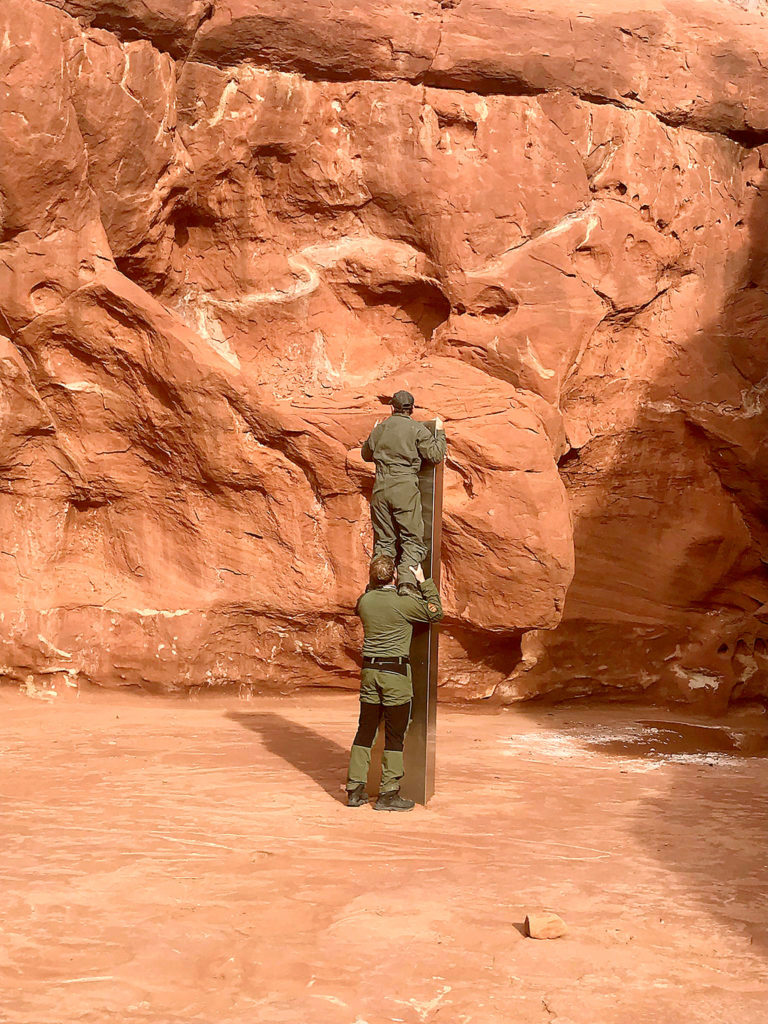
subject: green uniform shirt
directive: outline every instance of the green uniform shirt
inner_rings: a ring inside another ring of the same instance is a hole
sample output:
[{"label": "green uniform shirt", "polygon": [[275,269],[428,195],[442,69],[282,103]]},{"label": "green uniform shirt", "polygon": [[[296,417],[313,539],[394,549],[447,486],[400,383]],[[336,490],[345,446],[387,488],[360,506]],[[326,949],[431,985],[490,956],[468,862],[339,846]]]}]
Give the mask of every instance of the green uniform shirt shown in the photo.
[{"label": "green uniform shirt", "polygon": [[446,438],[443,429],[433,435],[425,423],[413,420],[407,413],[394,413],[375,427],[362,447],[362,459],[375,462],[378,476],[385,473],[417,475],[423,461],[436,464],[444,459],[446,452]]},{"label": "green uniform shirt", "polygon": [[372,589],[363,594],[357,603],[357,612],[363,623],[365,636],[362,653],[366,657],[408,657],[410,650],[414,622],[437,622],[444,616],[438,591],[432,579],[426,579],[420,586],[423,597],[418,597],[398,594],[394,586]]}]

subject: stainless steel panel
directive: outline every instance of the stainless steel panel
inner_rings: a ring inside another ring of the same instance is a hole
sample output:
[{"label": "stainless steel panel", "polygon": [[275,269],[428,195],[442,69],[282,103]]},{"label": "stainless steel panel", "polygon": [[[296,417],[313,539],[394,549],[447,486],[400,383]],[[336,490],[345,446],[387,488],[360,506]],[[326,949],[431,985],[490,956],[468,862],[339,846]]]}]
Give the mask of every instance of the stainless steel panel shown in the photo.
[{"label": "stainless steel panel", "polygon": [[[425,805],[435,792],[436,727],[439,625],[426,625],[416,624],[410,651],[414,693],[412,717],[405,744],[405,774],[401,790],[403,795]],[[423,566],[426,576],[431,576],[440,587],[443,463],[436,466],[424,465],[419,476],[427,553]],[[436,424],[432,421],[427,424],[434,433]]]}]

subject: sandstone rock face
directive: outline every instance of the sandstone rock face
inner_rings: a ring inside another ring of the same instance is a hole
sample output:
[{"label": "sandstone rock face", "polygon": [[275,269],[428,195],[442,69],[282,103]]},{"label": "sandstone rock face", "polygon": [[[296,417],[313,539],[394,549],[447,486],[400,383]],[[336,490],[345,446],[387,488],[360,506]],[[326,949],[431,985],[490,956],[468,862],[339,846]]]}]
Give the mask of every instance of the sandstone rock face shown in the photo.
[{"label": "sandstone rock face", "polygon": [[638,693],[723,707],[732,699],[767,694],[768,632],[766,413],[768,246],[765,241],[768,23],[761,3],[647,1],[643,4],[556,0],[535,7],[509,0],[390,0],[372,6],[346,0],[5,0],[0,7],[0,474],[2,674],[5,681],[134,685],[165,690],[235,684],[291,690],[303,683],[354,686],[360,631],[351,611],[365,580],[371,537],[366,504],[372,480],[358,448],[396,387],[413,390],[424,418],[441,413],[449,435],[444,527],[443,693],[462,699]]}]

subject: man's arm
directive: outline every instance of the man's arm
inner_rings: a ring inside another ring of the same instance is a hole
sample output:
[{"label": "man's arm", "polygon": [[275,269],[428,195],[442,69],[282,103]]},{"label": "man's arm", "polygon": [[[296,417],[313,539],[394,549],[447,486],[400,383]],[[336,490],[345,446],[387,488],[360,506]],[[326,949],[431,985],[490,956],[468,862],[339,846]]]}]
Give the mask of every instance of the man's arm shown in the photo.
[{"label": "man's arm", "polygon": [[408,603],[402,609],[409,622],[436,622],[443,618],[443,610],[438,590],[432,578],[424,578],[423,571],[420,566],[411,569],[421,589],[422,598],[404,596],[401,600]]},{"label": "man's arm", "polygon": [[425,424],[421,424],[416,441],[416,446],[419,454],[424,461],[433,464],[437,464],[445,458],[447,442],[441,419],[437,418],[436,423],[437,432],[434,436]]},{"label": "man's arm", "polygon": [[364,461],[369,462],[373,462],[374,460],[373,454],[375,447],[375,440],[374,435],[378,426],[380,421],[377,421],[368,438],[364,443],[361,449],[361,456]]}]

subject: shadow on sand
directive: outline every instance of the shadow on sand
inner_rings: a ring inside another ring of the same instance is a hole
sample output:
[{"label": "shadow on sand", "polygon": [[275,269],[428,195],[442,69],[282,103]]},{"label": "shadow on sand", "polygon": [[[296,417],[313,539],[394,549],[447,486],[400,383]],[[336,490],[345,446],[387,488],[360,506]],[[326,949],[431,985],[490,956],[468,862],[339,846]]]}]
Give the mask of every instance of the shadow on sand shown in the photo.
[{"label": "shadow on sand", "polygon": [[[742,944],[734,947],[736,955],[747,945],[768,957],[768,863],[765,852],[768,835],[768,723],[758,714],[748,723],[740,717],[709,719],[689,708],[667,709],[662,716],[652,716],[648,707],[636,706],[631,717],[624,712],[618,720],[612,716],[615,708],[589,703],[581,715],[578,702],[559,706],[572,708],[572,722],[563,732],[585,750],[618,759],[623,772],[631,774],[642,763],[662,769],[665,782],[656,788],[639,785],[634,799],[626,808],[626,819],[640,847],[653,857],[670,877],[683,881],[682,890]],[[514,713],[551,727],[552,707],[540,702],[518,707]],[[595,813],[586,794],[582,815],[588,820]],[[724,941],[716,928],[713,939]]]},{"label": "shadow on sand", "polygon": [[228,712],[227,717],[259,735],[266,749],[281,758],[298,771],[308,777],[327,793],[339,802],[347,803],[342,786],[346,776],[349,751],[324,735],[273,712]]},{"label": "shadow on sand", "polygon": [[[635,730],[628,736],[605,743],[587,743],[588,748],[614,756],[660,762],[673,762],[668,790],[652,795],[644,795],[634,808],[634,831],[641,843],[662,861],[664,868],[686,880],[686,888],[706,910],[763,955],[768,954],[768,923],[764,914],[768,895],[768,867],[764,854],[768,828],[768,797],[750,766],[761,774],[764,783],[768,740],[765,725],[744,731],[737,722],[727,723],[642,719],[638,719]],[[686,767],[675,771],[674,761]]]}]

